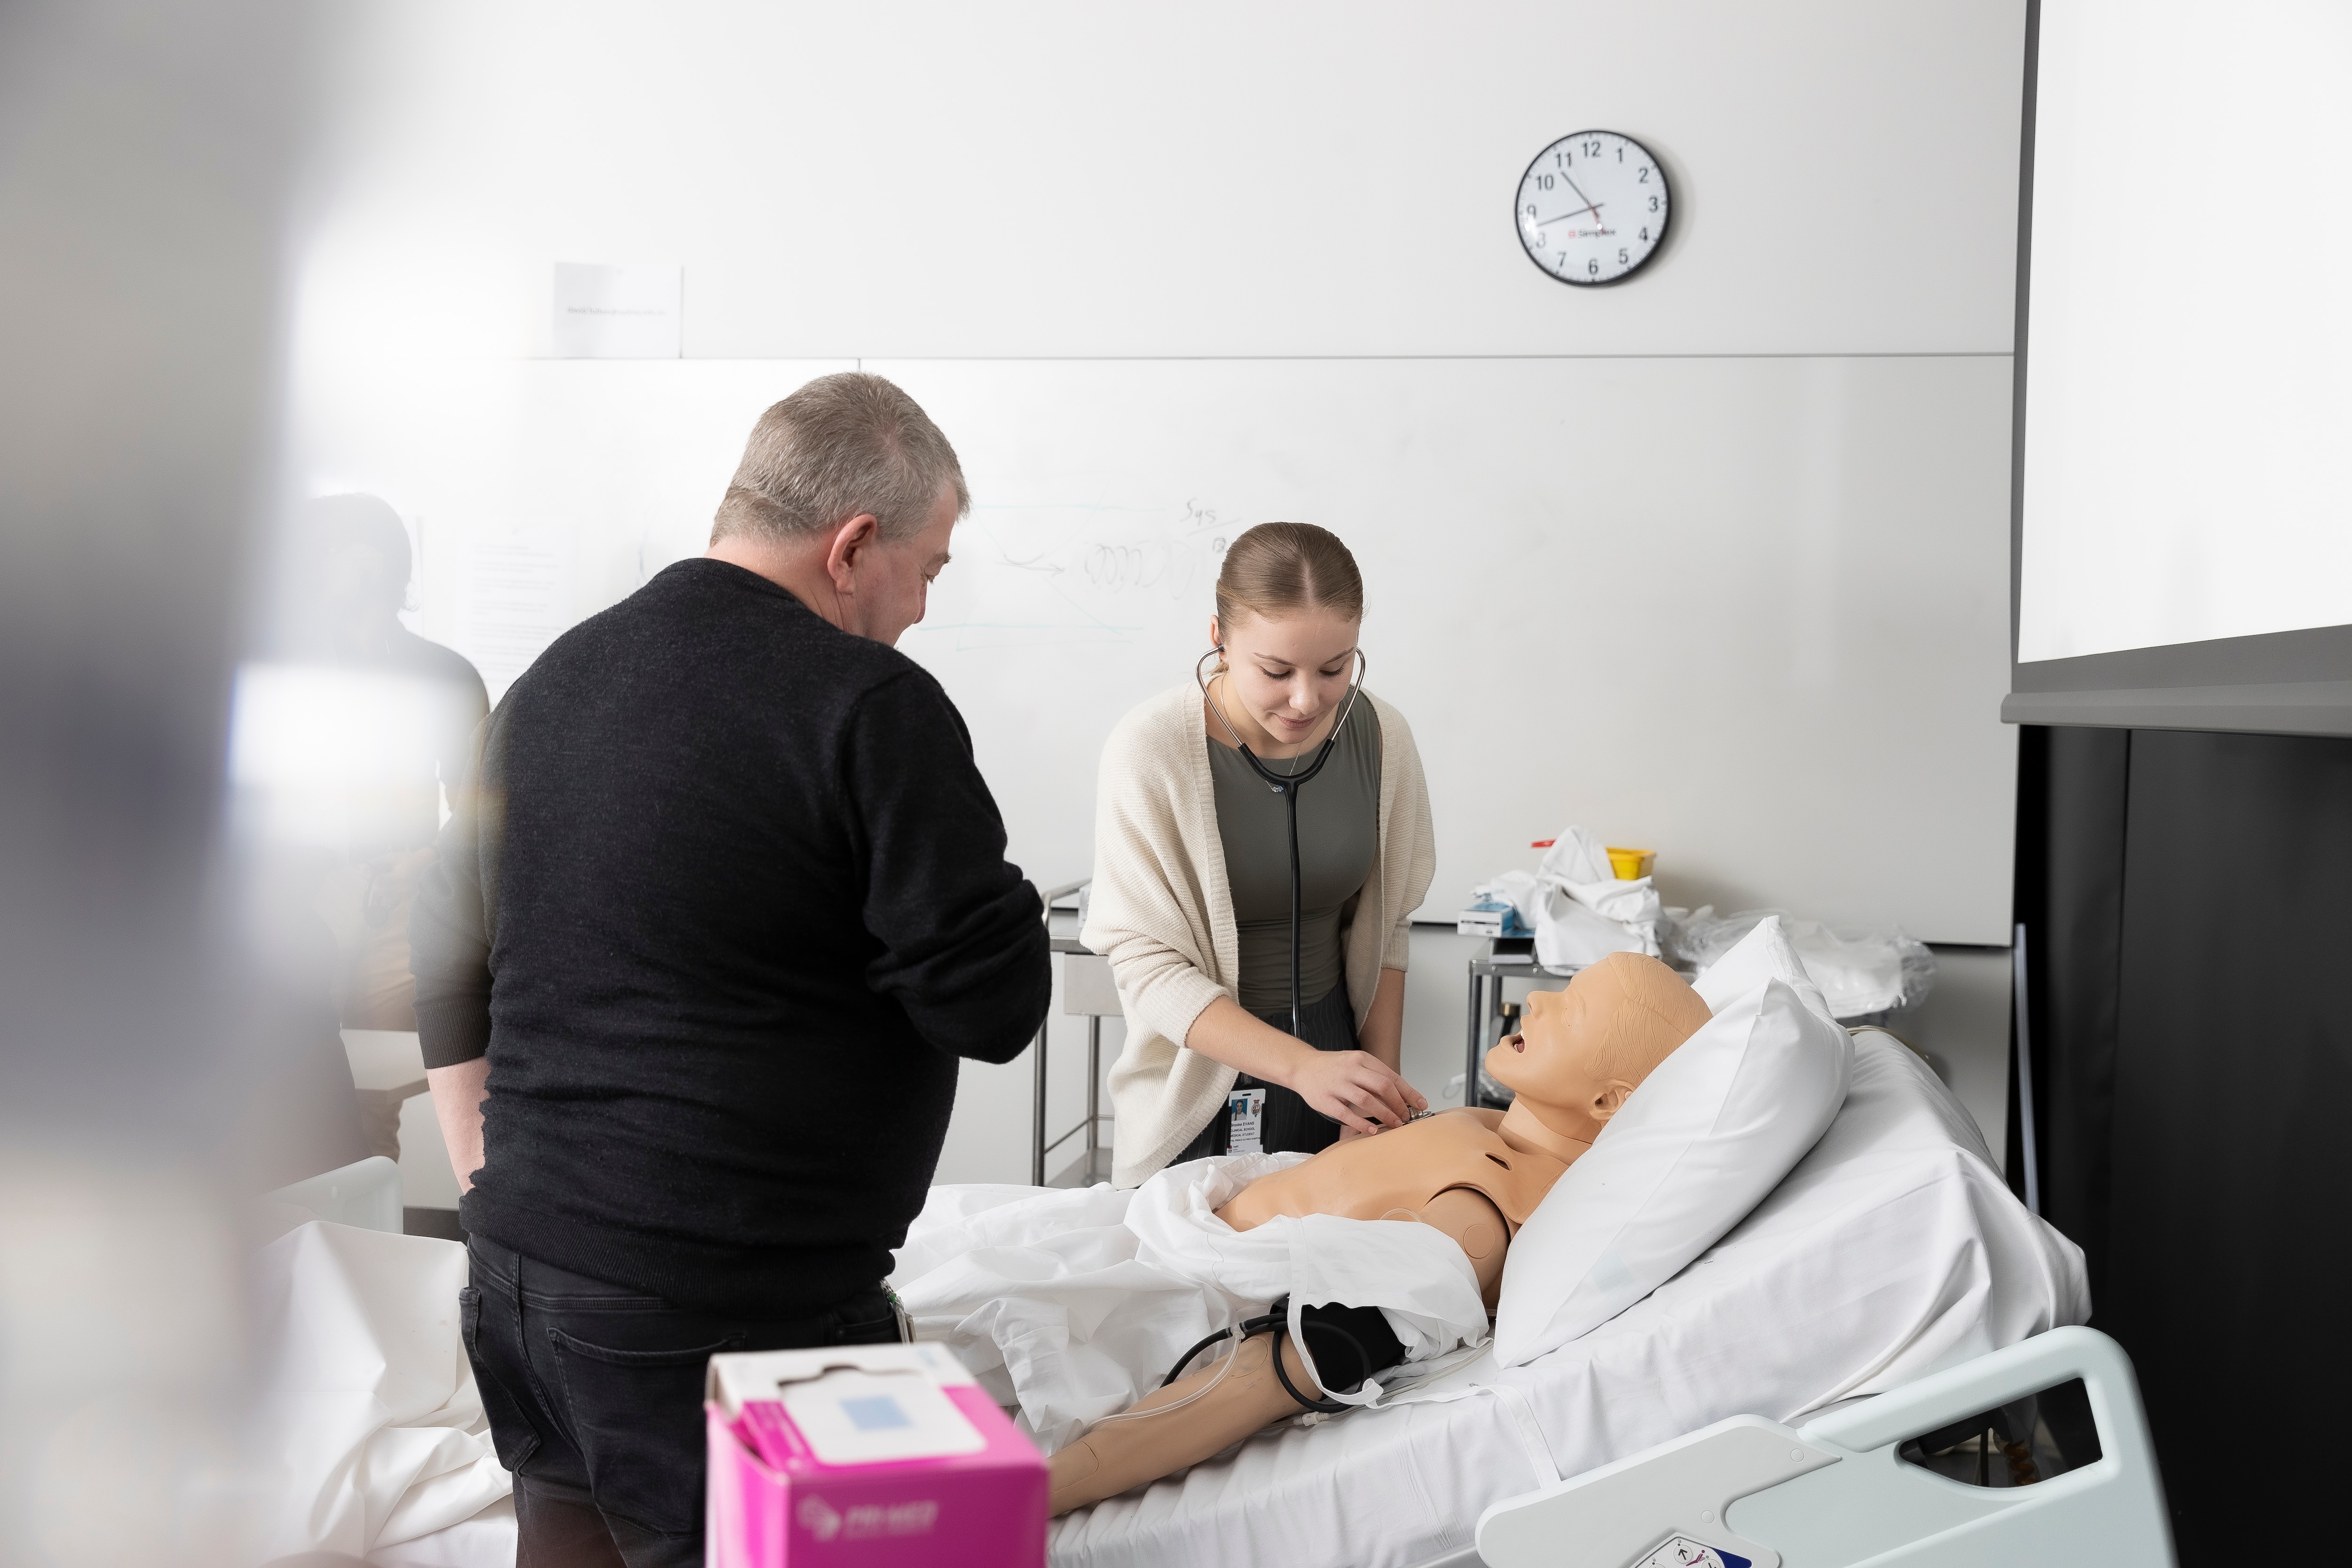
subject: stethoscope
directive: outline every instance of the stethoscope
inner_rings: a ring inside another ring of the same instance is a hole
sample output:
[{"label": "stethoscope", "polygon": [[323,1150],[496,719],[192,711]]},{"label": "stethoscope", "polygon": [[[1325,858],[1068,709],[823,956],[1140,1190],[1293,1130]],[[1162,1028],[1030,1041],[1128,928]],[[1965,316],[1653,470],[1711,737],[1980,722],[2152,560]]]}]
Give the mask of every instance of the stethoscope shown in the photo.
[{"label": "stethoscope", "polygon": [[1328,762],[1361,692],[1368,660],[1360,647],[1355,652],[1357,666],[1343,708],[1311,764],[1289,773],[1277,773],[1255,756],[1240,738],[1210,689],[1201,668],[1211,657],[1222,657],[1224,649],[1221,644],[1195,661],[1196,684],[1249,766],[1275,793],[1286,798],[1289,847],[1291,1034],[1302,1040],[1300,983],[1301,924],[1301,877],[1297,826],[1297,800],[1299,788],[1317,776]]}]

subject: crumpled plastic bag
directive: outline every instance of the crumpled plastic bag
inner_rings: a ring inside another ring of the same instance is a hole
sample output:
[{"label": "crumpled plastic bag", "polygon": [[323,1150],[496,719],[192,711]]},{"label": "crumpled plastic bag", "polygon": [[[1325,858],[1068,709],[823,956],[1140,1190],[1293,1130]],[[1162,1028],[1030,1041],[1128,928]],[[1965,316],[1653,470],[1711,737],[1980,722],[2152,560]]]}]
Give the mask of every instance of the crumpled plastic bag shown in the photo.
[{"label": "crumpled plastic bag", "polygon": [[1704,971],[1766,919],[1780,915],[1787,936],[1838,1020],[1848,1021],[1914,1006],[1926,997],[1934,985],[1937,971],[1935,956],[1924,944],[1896,931],[1843,935],[1821,922],[1796,919],[1774,910],[1748,910],[1718,917],[1710,904],[1694,911],[1667,909],[1659,929],[1664,957],[1673,963]]},{"label": "crumpled plastic bag", "polygon": [[1661,956],[1657,929],[1664,911],[1651,878],[1618,880],[1601,839],[1586,828],[1571,826],[1558,836],[1534,872],[1509,871],[1473,889],[1474,900],[1493,898],[1512,904],[1535,934],[1535,957],[1549,967],[1581,967],[1618,951]]}]

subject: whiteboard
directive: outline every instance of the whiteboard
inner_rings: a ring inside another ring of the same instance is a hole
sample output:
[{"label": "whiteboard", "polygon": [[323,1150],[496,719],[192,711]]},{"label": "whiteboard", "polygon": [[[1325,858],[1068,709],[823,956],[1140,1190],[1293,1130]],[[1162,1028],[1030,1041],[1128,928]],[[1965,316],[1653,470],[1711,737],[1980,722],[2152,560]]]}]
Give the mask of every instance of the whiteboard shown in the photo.
[{"label": "whiteboard", "polygon": [[[1476,880],[1535,859],[1528,843],[1571,823],[1654,850],[1669,903],[1780,907],[1836,922],[1897,926],[1931,942],[2007,941],[2015,742],[1997,714],[2007,684],[2010,362],[2005,355],[1901,357],[864,361],[909,389],[956,443],[976,502],[922,623],[900,645],[940,678],[966,718],[1021,865],[1043,887],[1088,874],[1097,754],[1116,718],[1144,697],[1192,678],[1223,542],[1259,520],[1314,521],[1348,540],[1366,574],[1369,682],[1414,725],[1433,791],[1439,867],[1423,918],[1450,919]],[[709,517],[759,409],[835,362],[473,362],[386,365],[306,387],[298,405],[299,480],[310,489],[372,489],[413,520],[423,547],[418,628],[478,658],[496,694],[540,641],[703,545]]]}]

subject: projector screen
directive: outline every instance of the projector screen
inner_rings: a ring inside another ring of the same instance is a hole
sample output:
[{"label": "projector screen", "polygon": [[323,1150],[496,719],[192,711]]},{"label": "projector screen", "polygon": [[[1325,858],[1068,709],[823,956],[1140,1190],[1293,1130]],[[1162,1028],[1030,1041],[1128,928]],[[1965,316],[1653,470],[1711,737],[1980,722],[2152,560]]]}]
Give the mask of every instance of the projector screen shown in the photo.
[{"label": "projector screen", "polygon": [[2352,5],[2328,0],[2250,0],[2231,6],[2176,0],[2044,0],[2034,10],[2027,68],[2015,443],[2015,667],[2004,717],[2019,721],[2352,733]]}]

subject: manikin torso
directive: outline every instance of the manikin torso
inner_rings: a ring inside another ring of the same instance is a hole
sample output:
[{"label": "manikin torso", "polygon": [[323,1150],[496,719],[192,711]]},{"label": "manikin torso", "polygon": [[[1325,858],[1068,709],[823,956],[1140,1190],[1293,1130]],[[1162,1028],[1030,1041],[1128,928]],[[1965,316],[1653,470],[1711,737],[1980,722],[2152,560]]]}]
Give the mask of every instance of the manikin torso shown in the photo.
[{"label": "manikin torso", "polygon": [[1314,1159],[1259,1179],[1218,1212],[1237,1229],[1246,1229],[1276,1215],[1326,1215],[1375,1220],[1399,1213],[1416,1214],[1447,1190],[1465,1189],[1483,1194],[1516,1231],[1570,1163],[1551,1154],[1515,1147],[1500,1131],[1506,1113],[1488,1110],[1455,1110],[1439,1113],[1392,1131],[1336,1144]]},{"label": "manikin torso", "polygon": [[1470,1259],[1487,1305],[1494,1306],[1508,1240],[1565,1170],[1569,1161],[1534,1150],[1517,1147],[1503,1136],[1504,1111],[1460,1109],[1436,1114],[1387,1132],[1336,1144],[1308,1161],[1259,1179],[1217,1212],[1234,1229],[1248,1229],[1276,1216],[1322,1214],[1359,1219],[1409,1219],[1428,1223],[1454,1237]]},{"label": "manikin torso", "polygon": [[1654,959],[1620,952],[1578,973],[1566,991],[1531,994],[1523,1034],[1499,1043],[1487,1057],[1487,1072],[1517,1094],[1510,1110],[1452,1110],[1380,1134],[1340,1142],[1303,1163],[1261,1178],[1216,1212],[1236,1229],[1249,1229],[1276,1216],[1321,1214],[1360,1219],[1412,1219],[1434,1225],[1464,1246],[1490,1308],[1495,1301],[1508,1240],[1653,1068],[1708,1018],[1705,1005],[1680,978]]}]

